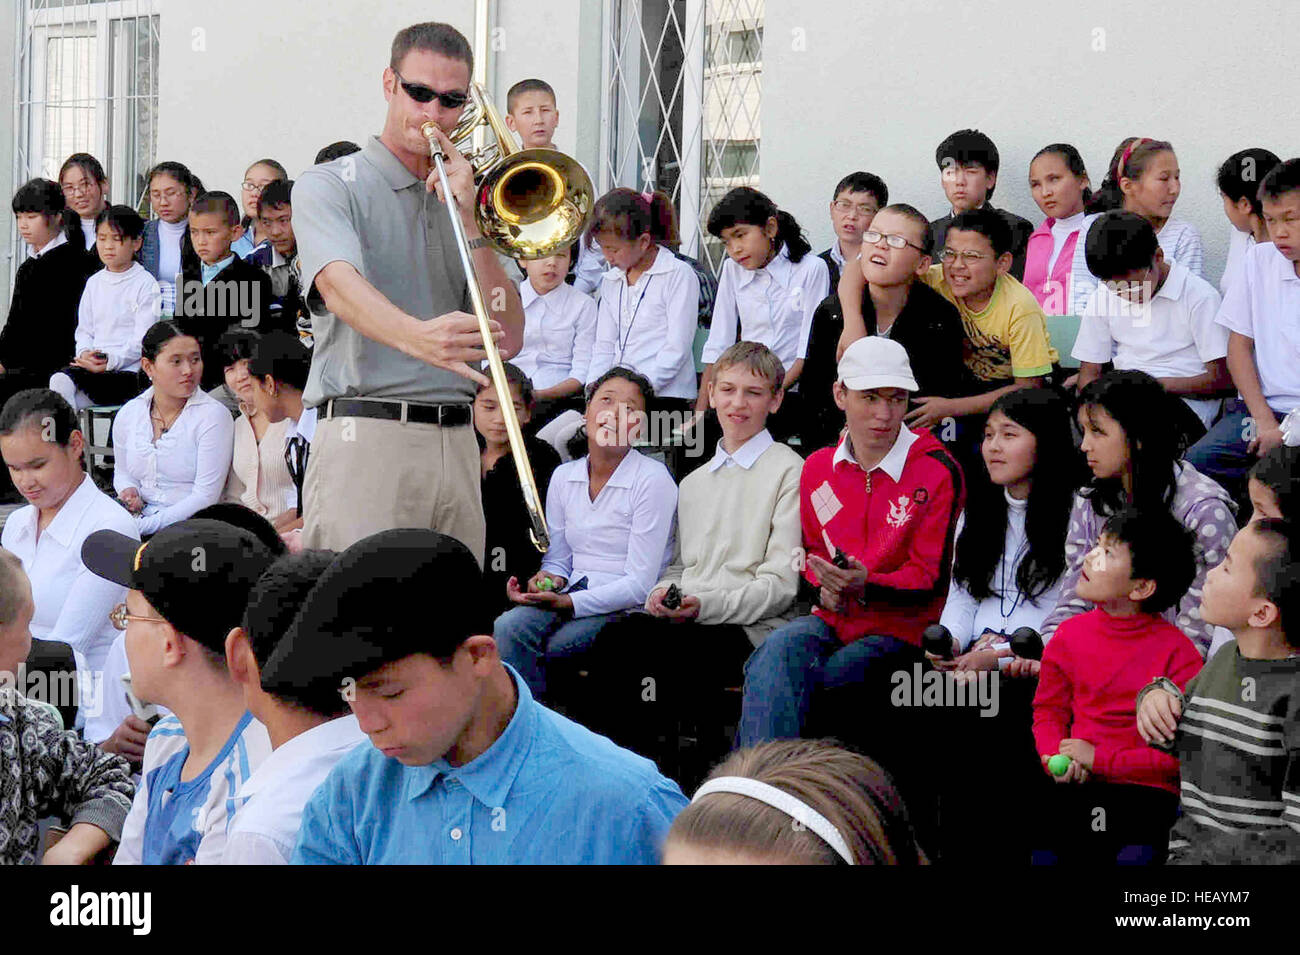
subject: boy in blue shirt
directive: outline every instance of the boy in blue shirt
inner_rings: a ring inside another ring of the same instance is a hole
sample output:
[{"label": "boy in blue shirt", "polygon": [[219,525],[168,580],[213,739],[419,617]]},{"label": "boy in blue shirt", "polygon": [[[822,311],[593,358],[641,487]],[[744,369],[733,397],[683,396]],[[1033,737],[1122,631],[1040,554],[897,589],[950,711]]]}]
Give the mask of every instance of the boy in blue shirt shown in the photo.
[{"label": "boy in blue shirt", "polygon": [[271,551],[248,530],[214,520],[190,519],[165,528],[144,543],[107,529],[89,535],[82,548],[82,561],[93,573],[127,587],[126,603],[113,612],[114,625],[126,630],[125,644],[134,694],[144,702],[160,704],[172,712],[157,723],[146,741],[141,782],[123,828],[121,844],[113,864],[179,864],[220,862],[227,830],[240,801],[236,796],[244,780],[271,752],[267,730],[247,711],[243,692],[226,667],[226,640],[240,624],[249,592],[272,559]]},{"label": "boy in blue shirt", "polygon": [[[658,773],[654,765],[537,703],[523,680],[500,659],[491,631],[490,606],[476,559],[460,541],[427,529],[394,529],[365,538],[343,552],[317,582],[290,629],[262,670],[262,688],[273,694],[328,687],[342,692],[371,744],[358,746],[340,761],[306,804],[294,864],[623,864],[656,862],[671,821],[687,802],[678,786]],[[428,614],[436,605],[436,627]]]}]

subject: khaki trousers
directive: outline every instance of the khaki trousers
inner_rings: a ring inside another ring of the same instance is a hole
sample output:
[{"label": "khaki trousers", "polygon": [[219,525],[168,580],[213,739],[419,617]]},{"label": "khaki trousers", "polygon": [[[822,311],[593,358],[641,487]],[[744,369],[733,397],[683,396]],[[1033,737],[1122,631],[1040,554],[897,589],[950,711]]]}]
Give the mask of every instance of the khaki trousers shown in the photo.
[{"label": "khaki trousers", "polygon": [[342,417],[319,420],[312,442],[304,484],[304,547],[339,550],[382,530],[397,528],[429,528],[459,539],[473,552],[482,567],[485,547],[485,525],[480,486],[480,454],[472,425],[446,428],[431,424],[408,423],[361,417]]}]

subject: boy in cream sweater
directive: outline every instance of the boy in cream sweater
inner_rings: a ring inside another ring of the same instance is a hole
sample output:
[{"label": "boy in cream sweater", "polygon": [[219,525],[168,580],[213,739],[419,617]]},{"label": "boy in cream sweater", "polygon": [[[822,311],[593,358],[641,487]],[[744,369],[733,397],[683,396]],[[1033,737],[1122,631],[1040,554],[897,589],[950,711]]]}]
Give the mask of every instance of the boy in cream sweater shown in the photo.
[{"label": "boy in cream sweater", "polygon": [[785,368],[772,350],[756,342],[739,342],[729,347],[716,361],[707,399],[718,415],[723,435],[711,460],[685,477],[679,489],[677,549],[663,579],[652,588],[645,605],[647,615],[635,614],[604,629],[598,641],[600,683],[606,696],[597,730],[652,759],[671,755],[676,745],[674,728],[689,706],[715,697],[720,687],[741,685],[744,661],[768,633],[782,624],[796,594],[800,565],[799,479],[804,460],[788,446],[774,441],[765,424],[780,406]]}]

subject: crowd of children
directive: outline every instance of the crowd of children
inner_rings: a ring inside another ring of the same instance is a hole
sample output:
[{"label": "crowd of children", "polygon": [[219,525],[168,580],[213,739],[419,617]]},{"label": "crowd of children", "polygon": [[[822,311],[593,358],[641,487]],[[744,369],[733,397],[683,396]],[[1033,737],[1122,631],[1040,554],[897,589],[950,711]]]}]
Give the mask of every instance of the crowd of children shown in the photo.
[{"label": "crowd of children", "polygon": [[[1096,191],[1077,148],[1047,144],[1025,170],[1040,224],[990,205],[1003,168],[993,140],[972,128],[947,136],[934,154],[948,207],[932,221],[869,172],[848,173],[830,194],[831,247],[815,254],[797,221],[758,189],[738,186],[712,204],[706,226],[726,252],[718,274],[683,253],[669,196],[619,187],[600,197],[579,241],[518,267],[522,335],[504,332],[505,378],[550,532],[544,553],[535,546],[499,391],[467,364],[473,402],[434,403],[431,428],[471,427],[478,444],[477,515],[434,512],[432,527],[392,527],[321,548],[313,519],[374,503],[330,494],[317,458],[338,455],[352,414],[379,419],[364,390],[318,401],[347,334],[363,343],[350,361],[373,371],[393,350],[337,309],[372,306],[321,253],[322,203],[350,163],[369,162],[395,188],[417,185],[386,138],[325,146],[300,190],[274,158],[249,164],[238,195],[209,189],[181,162],[160,162],[147,176],[150,217],[110,201],[104,168],[86,153],[18,189],[12,204],[26,249],[0,339],[0,445],[15,502],[0,557],[0,861],[35,862],[42,818],[71,826],[44,861],[89,862],[117,842],[115,863],[585,862],[915,864],[997,857],[1016,862],[1142,864],[1245,852],[1246,839],[1300,826],[1300,512],[1300,363],[1300,161],[1249,148],[1227,158],[1215,179],[1234,238],[1219,288],[1205,281],[1200,235],[1173,212],[1181,189],[1174,146],[1145,136],[1120,142]],[[419,23],[396,39],[386,90],[452,117],[466,97],[434,88],[469,62],[454,29]],[[509,90],[506,121],[527,149],[550,149],[561,111],[547,82],[528,78]],[[111,416],[112,480],[85,467],[87,409]],[[992,845],[969,820],[1013,803],[1024,810],[1016,833]],[[63,669],[80,679],[73,703],[33,691],[25,674]],[[379,457],[366,463],[395,498],[426,493]],[[921,755],[936,732],[962,749],[942,779]],[[1077,324],[1067,378],[1048,318]],[[294,198],[309,249],[307,270],[298,262]],[[462,441],[438,449],[469,475]],[[992,712],[951,702],[960,686]]]}]

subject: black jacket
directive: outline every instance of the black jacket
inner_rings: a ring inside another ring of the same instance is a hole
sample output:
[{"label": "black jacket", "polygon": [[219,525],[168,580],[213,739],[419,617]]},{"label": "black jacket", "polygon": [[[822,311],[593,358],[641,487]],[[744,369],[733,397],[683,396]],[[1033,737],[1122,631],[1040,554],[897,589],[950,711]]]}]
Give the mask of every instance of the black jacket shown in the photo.
[{"label": "black jacket", "polygon": [[[1034,230],[1034,226],[1030,221],[1008,211],[995,208],[990,205],[986,207],[1001,216],[1010,228],[1012,235],[1012,252],[1013,260],[1009,273],[1019,281],[1023,281],[1026,258],[1027,242]],[[934,243],[934,261],[939,262],[938,255],[943,246],[949,224],[954,216],[948,215],[930,222],[931,232]]]},{"label": "black jacket", "polygon": [[28,258],[18,267],[9,313],[0,337],[0,364],[8,371],[20,371],[47,377],[68,364],[74,356],[74,344],[80,299],[88,278],[94,270],[82,247],[72,241],[35,258]]},{"label": "black jacket", "polygon": [[201,265],[187,264],[183,267],[183,285],[177,288],[175,319],[181,330],[199,340],[204,364],[201,385],[205,392],[224,384],[224,367],[218,348],[219,339],[229,329],[242,327],[262,333],[275,329],[297,333],[292,320],[286,322],[282,314],[272,317],[272,292],[270,280],[262,269],[236,257],[204,287],[201,281]]}]

